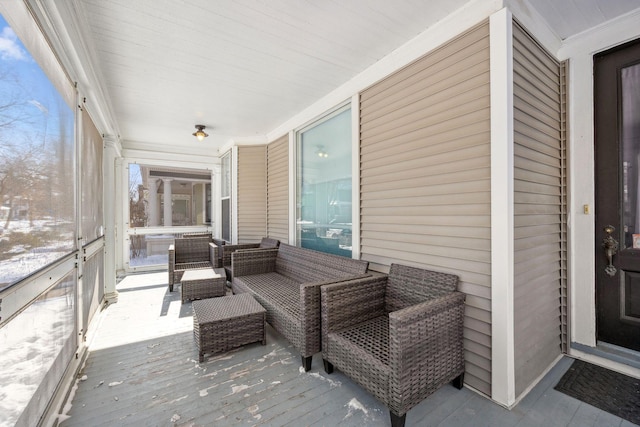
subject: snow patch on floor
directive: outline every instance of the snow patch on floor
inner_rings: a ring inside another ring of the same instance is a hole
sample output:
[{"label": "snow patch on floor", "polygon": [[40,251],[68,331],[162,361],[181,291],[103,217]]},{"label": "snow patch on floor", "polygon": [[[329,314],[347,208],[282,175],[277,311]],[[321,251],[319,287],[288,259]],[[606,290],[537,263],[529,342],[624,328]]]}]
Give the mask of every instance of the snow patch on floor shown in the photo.
[{"label": "snow patch on floor", "polygon": [[326,382],[329,383],[332,388],[340,387],[343,384],[339,381],[335,381],[324,376],[318,373],[308,373],[309,376],[314,377],[321,380]]}]

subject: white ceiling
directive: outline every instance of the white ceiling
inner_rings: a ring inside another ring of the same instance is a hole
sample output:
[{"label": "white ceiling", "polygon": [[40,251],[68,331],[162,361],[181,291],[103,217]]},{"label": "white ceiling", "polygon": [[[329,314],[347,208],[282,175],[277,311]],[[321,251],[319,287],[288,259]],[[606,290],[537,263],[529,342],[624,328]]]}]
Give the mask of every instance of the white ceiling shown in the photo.
[{"label": "white ceiling", "polygon": [[[470,1],[461,0],[204,0],[78,0],[80,18],[86,18],[89,39],[85,42],[92,52],[123,140],[183,147],[207,144],[214,150],[233,138],[261,138],[293,116]],[[564,39],[640,7],[640,0],[523,0],[527,5],[532,3],[560,39]],[[210,137],[199,144],[191,134],[195,124],[205,124]]]}]

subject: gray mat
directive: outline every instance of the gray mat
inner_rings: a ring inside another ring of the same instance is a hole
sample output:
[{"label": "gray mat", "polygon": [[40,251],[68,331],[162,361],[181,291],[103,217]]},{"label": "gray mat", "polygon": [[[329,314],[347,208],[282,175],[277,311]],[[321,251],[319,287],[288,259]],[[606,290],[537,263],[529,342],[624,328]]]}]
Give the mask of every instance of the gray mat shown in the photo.
[{"label": "gray mat", "polygon": [[640,425],[640,380],[591,364],[582,361],[576,360],[555,387],[556,390],[631,422]]}]

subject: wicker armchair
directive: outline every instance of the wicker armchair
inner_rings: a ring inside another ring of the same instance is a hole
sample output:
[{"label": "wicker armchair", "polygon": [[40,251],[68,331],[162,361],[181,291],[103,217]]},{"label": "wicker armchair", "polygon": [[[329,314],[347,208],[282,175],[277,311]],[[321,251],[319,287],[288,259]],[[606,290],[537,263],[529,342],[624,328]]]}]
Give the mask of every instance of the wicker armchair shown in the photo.
[{"label": "wicker armchair", "polygon": [[198,237],[176,238],[173,245],[169,246],[168,261],[168,281],[169,291],[172,292],[175,284],[180,282],[185,271],[190,269],[213,268],[216,255],[215,250],[216,246],[212,243],[210,235]]},{"label": "wicker armchair", "polygon": [[222,254],[220,267],[224,267],[228,281],[232,281],[233,276],[232,259],[232,253],[233,253],[239,250],[270,249],[278,248],[280,243],[279,240],[266,237],[263,237],[259,243],[229,245],[225,245],[221,249]]},{"label": "wicker armchair", "polygon": [[462,388],[464,376],[463,324],[465,295],[456,291],[458,276],[430,271],[418,268],[392,264],[389,274],[322,286],[321,291],[322,317],[322,352],[325,371],[329,374],[333,372],[334,366],[375,396],[389,408],[392,426],[404,426],[407,411],[451,380],[457,388]]}]

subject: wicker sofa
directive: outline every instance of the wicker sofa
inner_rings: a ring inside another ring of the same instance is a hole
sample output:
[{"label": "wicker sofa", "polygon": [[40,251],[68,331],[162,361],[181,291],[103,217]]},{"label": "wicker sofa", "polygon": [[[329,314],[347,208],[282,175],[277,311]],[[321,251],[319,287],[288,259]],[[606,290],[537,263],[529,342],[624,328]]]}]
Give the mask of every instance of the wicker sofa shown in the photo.
[{"label": "wicker sofa", "polygon": [[224,268],[227,276],[227,280],[232,281],[233,273],[232,263],[231,257],[233,253],[239,250],[271,249],[278,248],[280,243],[279,240],[266,237],[263,237],[259,243],[250,243],[230,245],[225,245],[218,248],[221,253],[219,263],[216,267]]},{"label": "wicker sofa", "polygon": [[175,284],[180,282],[185,271],[191,269],[213,268],[215,264],[215,260],[217,256],[216,247],[212,242],[211,236],[198,236],[190,237],[176,238],[173,245],[169,246],[168,257],[168,279],[169,291],[172,292]]},{"label": "wicker sofa", "polygon": [[346,258],[280,243],[279,248],[254,251],[237,251],[232,254],[233,274],[232,289],[235,294],[249,292],[267,311],[266,319],[269,324],[291,342],[300,353],[305,371],[310,371],[313,354],[321,351],[320,304],[320,285],[367,276],[368,262]]},{"label": "wicker sofa", "polygon": [[389,407],[392,426],[403,426],[407,411],[451,380],[457,388],[462,388],[464,376],[463,330],[465,297],[463,293],[456,291],[458,276],[405,266],[392,263],[389,274],[324,286],[321,290],[322,318],[322,352],[325,371],[329,374],[333,372],[334,366]]}]

